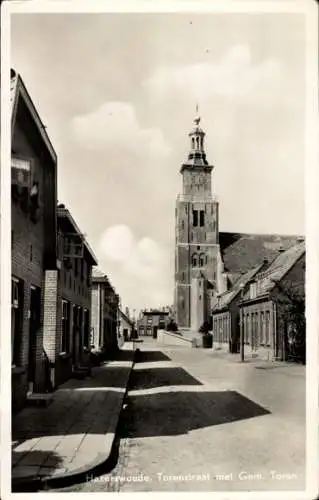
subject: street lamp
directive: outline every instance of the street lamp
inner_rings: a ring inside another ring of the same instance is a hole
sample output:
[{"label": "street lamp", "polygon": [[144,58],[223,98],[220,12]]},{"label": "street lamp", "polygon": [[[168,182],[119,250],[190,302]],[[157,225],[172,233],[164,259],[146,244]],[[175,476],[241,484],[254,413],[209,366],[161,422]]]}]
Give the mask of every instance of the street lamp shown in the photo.
[{"label": "street lamp", "polygon": [[[243,312],[241,307],[240,309],[240,346],[241,362],[243,362],[245,361],[244,350],[244,331],[243,316]],[[244,285],[242,282],[240,285],[240,292],[241,301],[243,300],[244,294]]]}]

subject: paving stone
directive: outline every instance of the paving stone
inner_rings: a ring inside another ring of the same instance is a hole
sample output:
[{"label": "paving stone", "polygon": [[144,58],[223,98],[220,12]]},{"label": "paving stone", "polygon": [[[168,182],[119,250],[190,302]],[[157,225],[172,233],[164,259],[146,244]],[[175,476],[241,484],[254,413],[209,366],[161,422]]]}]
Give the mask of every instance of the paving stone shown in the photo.
[{"label": "paving stone", "polygon": [[33,449],[36,445],[39,442],[40,438],[31,438],[21,443],[17,446],[15,448],[12,453],[16,453],[27,452]]},{"label": "paving stone", "polygon": [[29,453],[28,453],[21,459],[19,463],[19,467],[22,466],[41,466],[47,459],[47,454],[42,451],[33,451]]},{"label": "paving stone", "polygon": [[39,466],[16,466],[12,471],[12,478],[24,478],[28,477],[35,476],[37,475],[40,468]]}]

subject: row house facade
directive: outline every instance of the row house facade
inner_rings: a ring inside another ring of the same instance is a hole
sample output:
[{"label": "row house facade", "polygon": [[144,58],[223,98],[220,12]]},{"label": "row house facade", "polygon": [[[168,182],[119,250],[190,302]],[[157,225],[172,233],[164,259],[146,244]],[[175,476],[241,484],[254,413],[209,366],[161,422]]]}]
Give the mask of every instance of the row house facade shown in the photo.
[{"label": "row house facade", "polygon": [[214,341],[219,347],[228,350],[233,353],[239,352],[240,326],[240,309],[239,305],[244,293],[246,293],[249,288],[249,284],[256,274],[268,265],[268,261],[265,259],[262,265],[257,266],[247,272],[242,274],[235,282],[231,289],[219,295],[217,299],[217,303],[212,310],[212,327],[214,335]]},{"label": "row house facade", "polygon": [[226,347],[231,352],[239,352],[241,335],[243,336],[245,355],[271,360],[275,359],[284,360],[289,356],[289,332],[297,333],[300,350],[298,355],[303,358],[305,347],[305,332],[300,326],[302,321],[297,324],[290,312],[297,302],[299,308],[298,317],[304,315],[300,310],[304,301],[305,253],[305,246],[303,240],[286,250],[281,250],[269,264],[266,259],[262,264],[245,273],[236,280],[232,288],[218,297],[218,301],[212,312],[212,320],[214,340],[218,345]]},{"label": "row house facade", "polygon": [[21,78],[15,71],[11,69],[11,267],[12,277],[11,288],[12,292],[11,311],[12,381],[12,404],[13,410],[19,409],[23,404],[28,394],[44,391],[49,383],[49,375],[47,359],[43,346],[44,324],[44,314],[50,274],[57,272],[57,220],[56,216],[57,198],[57,157],[41,120]]},{"label": "row house facade", "polygon": [[67,380],[77,370],[88,363],[87,354],[90,344],[91,302],[92,268],[97,265],[97,259],[70,212],[64,205],[60,204],[57,209],[58,249],[59,269],[56,277],[51,277],[52,291],[50,296],[52,307],[55,311],[55,318],[52,322],[51,313],[48,308],[45,312],[45,326],[44,345],[53,369],[52,376],[52,385],[56,386]]},{"label": "row house facade", "polygon": [[151,310],[143,311],[143,316],[137,320],[137,331],[139,336],[152,336],[153,338],[157,338],[157,334],[158,330],[162,329],[166,329],[169,319],[169,310],[155,310],[149,309]]},{"label": "row house facade", "polygon": [[249,289],[244,296],[240,306],[241,326],[248,353],[262,358],[284,360],[290,359],[305,362],[305,348],[306,344],[304,311],[305,293],[305,243],[301,240],[298,244],[283,252],[273,261],[267,269],[257,274],[250,284]]},{"label": "row house facade", "polygon": [[106,356],[111,356],[118,348],[121,343],[121,338],[119,338],[118,318],[119,302],[119,296],[111,284],[107,276],[98,269],[94,269],[92,280],[92,291],[91,306],[92,310],[91,323],[91,346],[97,350],[102,349]]}]

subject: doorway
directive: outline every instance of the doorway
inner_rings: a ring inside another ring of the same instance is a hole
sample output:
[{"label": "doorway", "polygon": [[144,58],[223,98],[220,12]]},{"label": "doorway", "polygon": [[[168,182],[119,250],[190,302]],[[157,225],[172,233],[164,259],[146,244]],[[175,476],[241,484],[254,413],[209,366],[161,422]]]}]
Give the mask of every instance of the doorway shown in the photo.
[{"label": "doorway", "polygon": [[157,334],[158,328],[157,326],[153,326],[153,338],[155,339],[157,338]]},{"label": "doorway", "polygon": [[31,285],[30,294],[30,308],[29,331],[29,336],[28,359],[28,368],[27,372],[29,385],[32,384],[32,389],[35,382],[36,368],[36,360],[37,338],[40,326],[41,308],[41,288]]}]

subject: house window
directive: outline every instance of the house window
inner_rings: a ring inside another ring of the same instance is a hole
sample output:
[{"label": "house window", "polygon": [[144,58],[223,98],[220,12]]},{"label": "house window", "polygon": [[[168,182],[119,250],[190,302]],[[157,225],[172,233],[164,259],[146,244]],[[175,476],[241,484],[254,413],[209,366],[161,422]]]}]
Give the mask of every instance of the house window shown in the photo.
[{"label": "house window", "polygon": [[23,282],[13,278],[11,282],[11,346],[12,364],[16,366],[20,364],[20,353],[22,337],[23,306]]},{"label": "house window", "polygon": [[248,344],[251,344],[251,324],[250,315],[248,312],[246,316],[247,332],[247,336],[246,340]]},{"label": "house window", "polygon": [[266,336],[265,321],[264,312],[262,311],[260,316],[260,320],[261,332],[260,341],[261,345],[265,345],[266,343]]},{"label": "house window", "polygon": [[192,267],[197,267],[198,263],[198,257],[196,253],[194,255],[193,253],[192,260]]},{"label": "house window", "polygon": [[68,301],[62,300],[62,332],[61,347],[61,351],[66,353],[69,352],[70,329],[70,313],[69,315],[70,308],[70,304]]},{"label": "house window", "polygon": [[270,311],[266,311],[265,326],[265,342],[268,347],[271,343],[270,338]]},{"label": "house window", "polygon": [[204,210],[200,210],[200,225],[202,228],[205,224],[204,223]]},{"label": "house window", "polygon": [[250,299],[252,299],[256,298],[257,294],[257,286],[256,282],[254,282],[250,284]]},{"label": "house window", "polygon": [[30,160],[15,157],[11,157],[11,169],[12,183],[14,184],[16,183],[20,185],[25,185],[29,186],[30,182],[31,164]]},{"label": "house window", "polygon": [[193,210],[193,226],[196,227],[198,226],[198,212],[197,210]]}]

